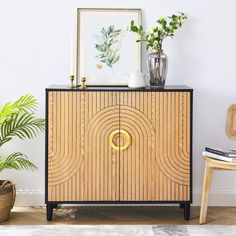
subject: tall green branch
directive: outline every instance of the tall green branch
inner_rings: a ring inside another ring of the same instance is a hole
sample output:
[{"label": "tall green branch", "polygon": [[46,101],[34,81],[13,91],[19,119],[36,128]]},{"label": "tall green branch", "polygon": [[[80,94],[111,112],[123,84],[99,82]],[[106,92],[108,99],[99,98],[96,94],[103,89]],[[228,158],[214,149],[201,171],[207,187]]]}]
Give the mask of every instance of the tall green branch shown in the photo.
[{"label": "tall green branch", "polygon": [[181,12],[165,18],[161,17],[157,20],[155,25],[149,28],[146,32],[144,31],[142,26],[136,26],[133,20],[131,21],[130,26],[130,30],[135,33],[138,34],[139,38],[136,42],[146,42],[146,48],[148,49],[150,48],[158,51],[162,51],[163,43],[164,39],[168,37],[169,37],[173,38],[176,30],[182,27],[182,25],[187,18],[187,16],[183,13]]}]

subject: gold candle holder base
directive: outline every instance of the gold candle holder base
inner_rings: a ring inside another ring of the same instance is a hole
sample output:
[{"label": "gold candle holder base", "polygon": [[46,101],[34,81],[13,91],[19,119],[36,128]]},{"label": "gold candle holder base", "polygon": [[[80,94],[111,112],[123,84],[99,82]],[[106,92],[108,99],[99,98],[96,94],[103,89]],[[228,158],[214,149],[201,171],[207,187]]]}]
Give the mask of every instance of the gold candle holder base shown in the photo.
[{"label": "gold candle holder base", "polygon": [[75,88],[74,81],[74,75],[70,75],[70,88]]},{"label": "gold candle holder base", "polygon": [[85,85],[86,79],[86,77],[82,77],[81,80],[81,84],[79,88],[82,89],[84,89],[88,86]]}]

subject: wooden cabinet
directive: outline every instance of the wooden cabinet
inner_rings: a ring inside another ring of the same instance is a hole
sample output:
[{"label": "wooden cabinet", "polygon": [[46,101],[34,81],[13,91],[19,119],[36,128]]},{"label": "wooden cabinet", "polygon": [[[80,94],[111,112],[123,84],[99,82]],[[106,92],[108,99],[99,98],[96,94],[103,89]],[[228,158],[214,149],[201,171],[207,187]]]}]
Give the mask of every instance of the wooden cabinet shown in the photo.
[{"label": "wooden cabinet", "polygon": [[186,87],[168,87],[163,90],[144,89],[140,90],[132,90],[125,87],[90,87],[85,90],[75,89],[73,90],[61,87],[53,87],[48,89],[46,94],[47,116],[46,149],[46,200],[48,211],[48,219],[52,219],[52,209],[59,203],[161,203],[165,202],[172,203],[180,203],[185,209],[185,218],[189,219],[189,210],[192,199],[191,176],[191,145],[192,101],[192,90]]}]

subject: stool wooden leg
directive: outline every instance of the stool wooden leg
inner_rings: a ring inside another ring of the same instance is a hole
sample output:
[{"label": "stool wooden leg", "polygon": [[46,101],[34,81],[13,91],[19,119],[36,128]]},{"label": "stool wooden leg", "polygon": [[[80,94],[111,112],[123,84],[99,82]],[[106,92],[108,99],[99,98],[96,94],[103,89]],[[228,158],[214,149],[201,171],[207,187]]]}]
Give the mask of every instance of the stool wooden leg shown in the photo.
[{"label": "stool wooden leg", "polygon": [[208,203],[209,192],[211,184],[212,176],[212,168],[208,166],[208,164],[206,161],[205,165],[205,169],[203,185],[202,196],[201,204],[200,217],[199,224],[205,224],[206,220],[207,211]]}]

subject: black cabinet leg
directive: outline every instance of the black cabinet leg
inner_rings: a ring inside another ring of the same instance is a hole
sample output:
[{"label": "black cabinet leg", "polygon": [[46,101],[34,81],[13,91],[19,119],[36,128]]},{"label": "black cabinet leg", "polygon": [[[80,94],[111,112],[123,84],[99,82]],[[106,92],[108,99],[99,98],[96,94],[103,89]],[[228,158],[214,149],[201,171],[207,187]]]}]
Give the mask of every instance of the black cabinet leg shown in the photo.
[{"label": "black cabinet leg", "polygon": [[183,209],[184,207],[184,203],[180,203],[180,208]]},{"label": "black cabinet leg", "polygon": [[51,204],[54,209],[58,207],[58,204]]},{"label": "black cabinet leg", "polygon": [[189,220],[190,218],[190,203],[185,203],[184,206],[184,218],[185,220]]},{"label": "black cabinet leg", "polygon": [[46,209],[47,207],[47,220],[50,221],[52,220],[53,214],[53,205],[55,204],[47,204]]}]

